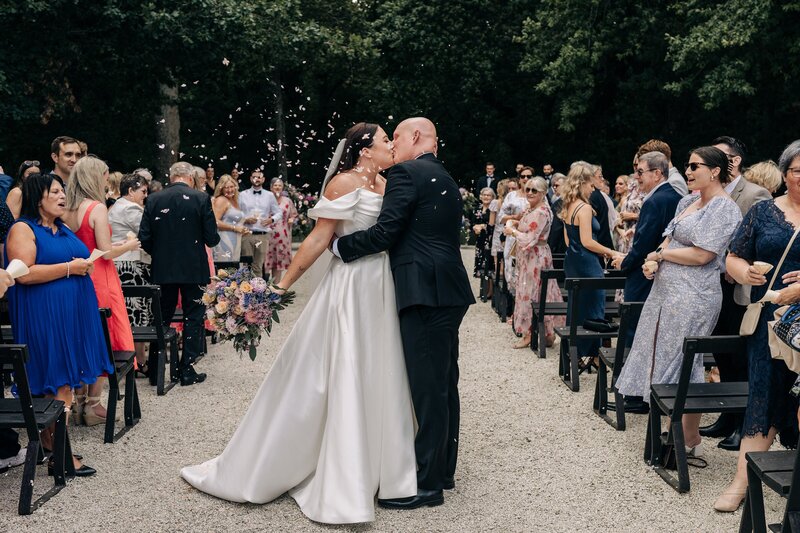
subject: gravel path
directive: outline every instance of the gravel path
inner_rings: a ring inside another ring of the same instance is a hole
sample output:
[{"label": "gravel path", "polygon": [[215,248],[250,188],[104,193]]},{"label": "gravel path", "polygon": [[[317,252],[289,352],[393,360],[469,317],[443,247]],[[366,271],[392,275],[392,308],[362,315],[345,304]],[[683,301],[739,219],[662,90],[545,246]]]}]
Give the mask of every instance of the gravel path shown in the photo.
[{"label": "gravel path", "polygon": [[[284,320],[263,345],[256,362],[238,358],[229,344],[215,345],[197,367],[210,376],[202,386],[176,387],[164,397],[156,397],[154,388],[138,380],[144,419],[115,445],[103,445],[101,426],[70,428],[74,448],[100,472],[91,478],[74,481],[30,517],[16,515],[21,468],[0,475],[0,531],[42,531],[55,528],[65,531],[316,531],[339,529],[358,531],[736,531],[741,513],[719,515],[710,507],[734,471],[736,454],[716,449],[714,440],[707,440],[708,469],[690,469],[692,488],[690,494],[677,495],[641,459],[647,417],[631,414],[626,432],[616,432],[593,414],[591,407],[595,375],[582,375],[580,393],[571,393],[558,379],[555,349],[546,360],[536,359],[530,351],[509,348],[516,340],[509,327],[501,324],[486,303],[472,306],[461,328],[461,376],[462,422],[460,455],[455,491],[447,492],[444,506],[404,512],[378,509],[375,523],[349,527],[322,526],[309,521],[286,495],[267,505],[230,504],[193,490],[177,475],[182,466],[201,462],[221,452],[308,297],[311,281],[305,278],[298,283],[298,302],[284,312]],[[767,498],[768,518],[778,521],[784,501],[771,494]],[[50,483],[43,467],[38,467],[38,493]],[[472,250],[462,251],[466,264],[472,266]]]}]

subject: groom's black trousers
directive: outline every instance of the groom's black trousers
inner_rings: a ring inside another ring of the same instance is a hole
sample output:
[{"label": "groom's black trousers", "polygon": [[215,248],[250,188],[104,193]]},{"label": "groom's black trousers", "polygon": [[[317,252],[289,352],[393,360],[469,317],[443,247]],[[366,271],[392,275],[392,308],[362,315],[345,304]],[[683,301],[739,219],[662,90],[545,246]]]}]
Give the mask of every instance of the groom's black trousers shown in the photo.
[{"label": "groom's black trousers", "polygon": [[446,479],[453,478],[456,468],[459,432],[460,406],[458,392],[458,330],[468,306],[444,307],[412,306],[399,311],[400,327],[411,393],[419,429],[415,441],[416,458],[418,466],[418,487],[427,490],[441,490]]}]

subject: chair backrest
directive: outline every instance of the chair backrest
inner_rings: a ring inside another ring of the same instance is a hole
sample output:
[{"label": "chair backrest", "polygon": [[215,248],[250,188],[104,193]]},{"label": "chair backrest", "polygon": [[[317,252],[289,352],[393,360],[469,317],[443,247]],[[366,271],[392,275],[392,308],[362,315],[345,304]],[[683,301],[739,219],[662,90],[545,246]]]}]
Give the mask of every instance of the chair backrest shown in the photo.
[{"label": "chair backrest", "polygon": [[160,295],[161,293],[160,287],[156,285],[137,285],[135,286],[127,285],[122,286],[124,296],[131,298],[135,297],[149,299],[151,304],[151,309],[153,317],[153,322],[152,326],[155,328],[158,339],[159,350],[166,348],[164,322],[161,309]]},{"label": "chair backrest", "polygon": [[30,441],[38,441],[39,437],[33,405],[25,364],[28,360],[28,351],[26,345],[8,344],[0,344],[0,367],[4,370],[10,370],[14,372],[14,379],[17,385],[17,391],[19,403],[21,408],[26,427],[27,436]]},{"label": "chair backrest", "polygon": [[[565,288],[568,292],[568,314],[571,318],[577,316],[577,308],[579,301],[579,295],[582,290],[611,290],[624,288],[625,278],[617,277],[610,277],[608,278],[565,278]],[[570,331],[570,336],[574,336],[577,332],[577,328],[581,325],[575,320],[571,320],[569,325]]]},{"label": "chair backrest", "polygon": [[700,354],[709,353],[713,354],[744,353],[746,349],[746,337],[734,335],[726,336],[685,337],[683,345],[683,355],[673,411],[673,419],[682,416],[694,364],[695,357]]},{"label": "chair backrest", "polygon": [[110,308],[99,308],[100,319],[104,335],[105,345],[110,361],[113,367],[115,363],[108,324],[108,320],[111,316],[112,312]]},{"label": "chair backrest", "polygon": [[541,272],[541,283],[538,304],[538,309],[539,317],[544,317],[545,306],[547,302],[547,292],[550,280],[555,280],[560,283],[564,282],[565,278],[564,270],[554,269],[543,269]]},{"label": "chair backrest", "polygon": [[619,308],[619,313],[620,321],[615,354],[614,375],[618,376],[629,351],[627,340],[631,325],[639,319],[644,303],[642,302],[621,302]]}]

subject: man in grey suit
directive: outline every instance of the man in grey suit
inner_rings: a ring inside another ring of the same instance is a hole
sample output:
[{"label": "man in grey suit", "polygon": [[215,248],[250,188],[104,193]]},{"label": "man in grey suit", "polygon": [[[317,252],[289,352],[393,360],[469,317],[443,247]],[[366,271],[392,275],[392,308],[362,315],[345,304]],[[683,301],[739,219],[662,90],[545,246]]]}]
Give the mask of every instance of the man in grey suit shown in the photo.
[{"label": "man in grey suit", "polygon": [[[771,199],[771,195],[765,188],[749,182],[742,176],[742,167],[746,151],[744,144],[739,140],[728,136],[721,136],[713,140],[713,145],[724,152],[728,158],[731,180],[724,189],[736,203],[744,216],[756,202]],[[736,302],[733,293],[742,291],[730,276],[723,274],[721,280],[723,297],[721,309],[717,324],[713,332],[714,335],[738,335],[739,329],[746,306]],[[718,444],[721,449],[738,450],[740,445],[743,419],[742,415],[723,414],[714,424],[701,429],[701,435],[713,437],[727,437]],[[716,360],[722,382],[748,381],[747,358],[746,352],[734,354],[720,354]]]}]

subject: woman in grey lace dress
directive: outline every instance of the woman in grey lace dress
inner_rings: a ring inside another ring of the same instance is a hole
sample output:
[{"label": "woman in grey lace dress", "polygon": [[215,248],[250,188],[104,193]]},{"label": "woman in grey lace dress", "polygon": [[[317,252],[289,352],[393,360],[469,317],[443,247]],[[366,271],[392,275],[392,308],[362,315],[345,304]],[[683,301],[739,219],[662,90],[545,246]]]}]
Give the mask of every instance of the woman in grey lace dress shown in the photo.
[{"label": "woman in grey lace dress", "polygon": [[[682,346],[685,337],[710,335],[720,312],[722,296],[719,280],[724,254],[742,217],[739,209],[723,189],[729,179],[727,158],[721,150],[713,147],[702,147],[691,152],[687,172],[689,189],[694,192],[681,200],[676,210],[676,215],[664,232],[666,238],[657,250],[648,255],[647,261],[656,261],[659,265],[654,275],[645,270],[645,276],[654,279],[653,287],[644,306],[630,353],[618,381],[618,389],[624,396],[641,396],[648,402],[651,383],[677,383],[682,360]],[[686,445],[696,457],[700,455],[699,415],[684,415],[683,423]],[[692,372],[691,382],[703,382],[702,355],[697,355]]]}]

